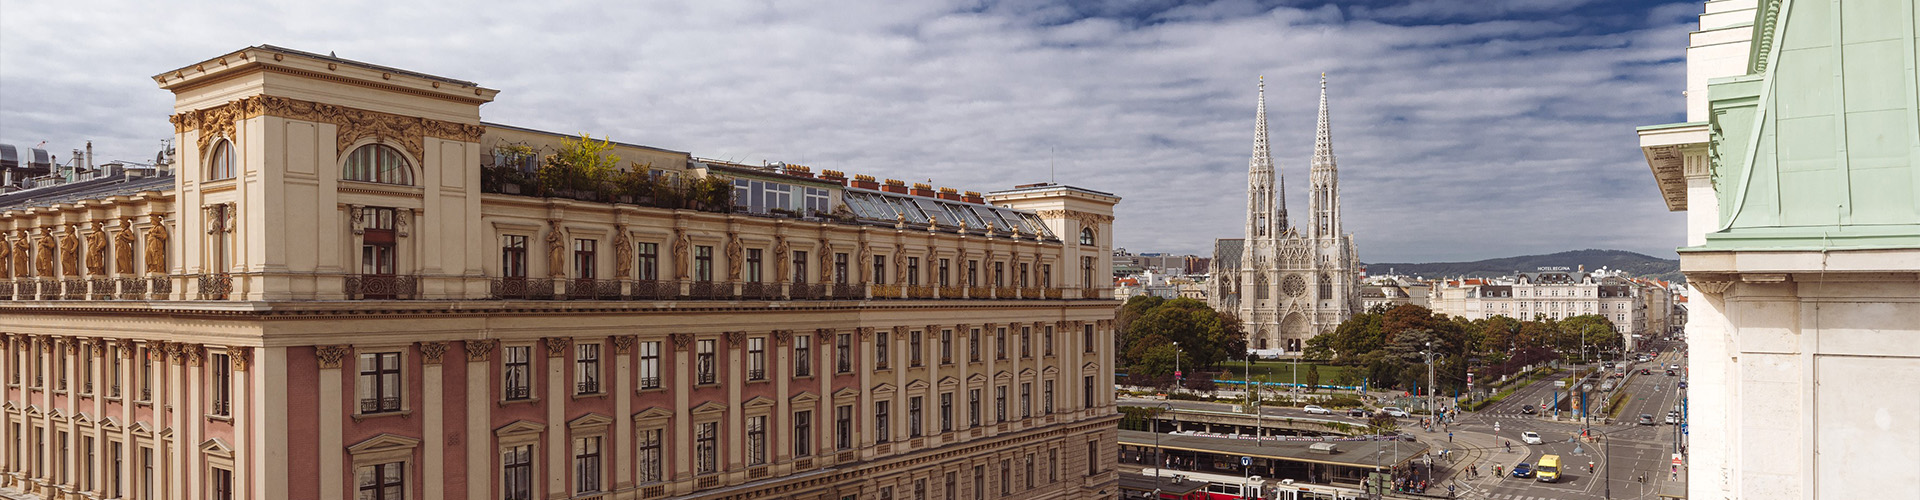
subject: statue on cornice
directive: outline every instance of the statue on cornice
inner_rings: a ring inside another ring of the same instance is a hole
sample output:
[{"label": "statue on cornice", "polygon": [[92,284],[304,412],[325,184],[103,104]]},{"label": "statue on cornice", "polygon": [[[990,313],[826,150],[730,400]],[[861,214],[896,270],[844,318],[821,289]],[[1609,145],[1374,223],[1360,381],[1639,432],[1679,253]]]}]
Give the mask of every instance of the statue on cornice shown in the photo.
[{"label": "statue on cornice", "polygon": [[689,236],[684,229],[675,229],[675,242],[671,250],[676,272],[675,278],[684,280],[690,278],[688,253],[690,252],[691,241]]},{"label": "statue on cornice", "polygon": [[75,234],[78,226],[73,226],[64,231],[60,232],[58,236],[60,249],[60,260],[62,274],[68,276],[78,276],[81,271],[79,256],[79,241]]},{"label": "statue on cornice", "polygon": [[741,242],[737,233],[729,233],[726,248],[726,255],[728,267],[728,281],[736,282],[740,280],[743,266],[743,247]]},{"label": "statue on cornice", "polygon": [[616,235],[614,241],[616,278],[626,279],[631,277],[634,264],[634,245],[625,226],[616,226]]},{"label": "statue on cornice", "polygon": [[86,267],[88,274],[92,276],[104,276],[106,272],[107,245],[103,222],[95,221],[92,229],[85,237],[88,251]]},{"label": "statue on cornice", "polygon": [[549,221],[550,228],[545,240],[547,244],[549,267],[549,275],[553,277],[565,277],[565,249],[560,226],[558,221]]},{"label": "statue on cornice", "polygon": [[150,274],[165,274],[167,270],[167,253],[169,233],[165,225],[164,216],[160,214],[150,214],[150,225],[145,236],[145,254],[146,272]]},{"label": "statue on cornice", "polygon": [[833,284],[835,280],[833,269],[833,247],[830,241],[824,239],[820,241],[819,247],[821,282],[827,284]]},{"label": "statue on cornice", "polygon": [[776,263],[776,282],[783,282],[788,280],[791,269],[788,258],[791,248],[784,235],[776,235],[776,245],[774,249],[774,256]]},{"label": "statue on cornice", "polygon": [[122,229],[114,234],[115,273],[129,275],[134,274],[134,267],[133,246],[135,241],[134,230],[134,219],[130,217],[122,220]]},{"label": "statue on cornice", "polygon": [[868,265],[873,259],[873,253],[870,245],[863,241],[860,245],[858,262],[854,263],[854,266],[859,272],[860,279],[862,283],[872,283],[875,277],[869,275],[870,271]]},{"label": "statue on cornice", "polygon": [[50,229],[42,228],[42,236],[35,241],[35,253],[34,251],[36,275],[43,278],[56,278],[54,262],[56,250],[53,236]]},{"label": "statue on cornice", "polygon": [[0,233],[0,279],[12,279],[11,263],[12,259],[12,244],[8,241],[7,237],[4,233]]}]

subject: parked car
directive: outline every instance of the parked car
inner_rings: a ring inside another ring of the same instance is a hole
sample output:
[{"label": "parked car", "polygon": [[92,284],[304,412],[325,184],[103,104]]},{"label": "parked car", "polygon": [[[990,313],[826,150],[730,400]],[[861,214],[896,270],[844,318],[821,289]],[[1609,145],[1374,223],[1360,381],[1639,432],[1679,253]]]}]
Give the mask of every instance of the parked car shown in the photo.
[{"label": "parked car", "polygon": [[1353,417],[1357,417],[1364,418],[1371,417],[1371,413],[1367,410],[1359,408],[1354,408],[1347,412],[1348,416]]},{"label": "parked car", "polygon": [[1315,405],[1306,405],[1303,409],[1304,413],[1313,414],[1330,415],[1332,414],[1331,410]]},{"label": "parked car", "polygon": [[1681,421],[1681,416],[1680,412],[1676,411],[1669,411],[1666,417],[1665,424],[1679,424]]},{"label": "parked car", "polygon": [[1523,443],[1528,444],[1543,444],[1543,439],[1537,432],[1527,431],[1521,434]]},{"label": "parked car", "polygon": [[1654,417],[1650,414],[1640,414],[1638,422],[1641,425],[1655,425]]},{"label": "parked car", "polygon": [[1390,416],[1398,418],[1406,418],[1411,416],[1410,414],[1399,408],[1395,407],[1383,407],[1380,411]]},{"label": "parked car", "polygon": [[1650,375],[1650,370],[1643,367],[1640,371],[1641,376],[1642,375]]},{"label": "parked car", "polygon": [[1528,463],[1522,462],[1514,465],[1511,470],[1512,477],[1521,478],[1528,478],[1533,476],[1534,472],[1530,464]]},{"label": "parked car", "polygon": [[1687,382],[1685,379],[1681,379],[1676,386],[1680,389],[1686,389],[1687,387]]}]

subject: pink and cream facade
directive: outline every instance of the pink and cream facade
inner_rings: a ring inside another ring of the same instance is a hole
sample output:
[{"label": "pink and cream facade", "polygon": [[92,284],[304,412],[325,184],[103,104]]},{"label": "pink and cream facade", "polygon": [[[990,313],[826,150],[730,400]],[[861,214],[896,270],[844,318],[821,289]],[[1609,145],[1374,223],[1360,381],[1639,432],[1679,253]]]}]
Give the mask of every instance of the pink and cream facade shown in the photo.
[{"label": "pink and cream facade", "polygon": [[0,483],[48,498],[248,499],[1097,498],[1117,496],[1110,264],[1113,195],[1048,183],[979,195],[791,167],[763,168],[709,161],[662,149],[616,143],[615,152],[664,186],[722,177],[736,189],[728,203],[668,202],[665,195],[535,196],[482,177],[486,168],[523,168],[567,137],[481,122],[478,109],[497,92],[470,83],[262,45],[154,77],[175,95],[179,163],[172,187],[40,206],[0,207],[6,254],[0,333],[4,333]]}]

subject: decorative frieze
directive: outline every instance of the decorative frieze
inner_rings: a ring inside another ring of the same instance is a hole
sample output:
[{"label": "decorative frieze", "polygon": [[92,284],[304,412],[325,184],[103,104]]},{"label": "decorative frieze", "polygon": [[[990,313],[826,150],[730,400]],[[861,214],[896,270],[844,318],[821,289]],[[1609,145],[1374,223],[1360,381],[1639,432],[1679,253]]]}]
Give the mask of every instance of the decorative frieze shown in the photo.
[{"label": "decorative frieze", "polygon": [[416,159],[425,158],[425,136],[467,142],[478,142],[485,131],[484,126],[398,115],[276,96],[260,95],[232,101],[224,105],[179,113],[169,117],[177,132],[198,131],[198,149],[205,152],[216,138],[234,138],[237,122],[262,116],[270,116],[336,125],[336,153],[345,153],[352,144],[369,136],[382,143],[396,143]]}]

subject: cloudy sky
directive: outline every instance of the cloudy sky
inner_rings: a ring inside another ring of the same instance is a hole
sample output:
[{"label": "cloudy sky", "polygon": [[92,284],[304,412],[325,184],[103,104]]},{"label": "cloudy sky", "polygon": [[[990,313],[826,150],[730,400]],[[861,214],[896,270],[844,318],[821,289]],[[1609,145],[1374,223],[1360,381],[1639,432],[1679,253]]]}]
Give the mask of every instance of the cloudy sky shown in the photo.
[{"label": "cloudy sky", "polygon": [[1304,214],[1319,74],[1328,73],[1345,221],[1367,262],[1465,260],[1588,248],[1624,249],[1670,258],[1682,239],[1683,217],[1666,211],[1637,147],[1633,126],[1682,121],[1685,38],[1701,9],[1699,0],[1267,0],[1090,2],[926,0],[607,2],[203,2],[0,0],[0,144],[39,144],[62,157],[92,139],[99,159],[151,159],[170,130],[171,97],[149,77],[244,47],[270,44],[471,81],[503,92],[481,112],[488,121],[568,133],[578,132],[742,162],[780,161],[979,191],[1049,180],[1119,194],[1116,244],[1136,252],[1207,253],[1218,237],[1241,236],[1257,77],[1267,77],[1274,158],[1285,177],[1292,214]]}]

